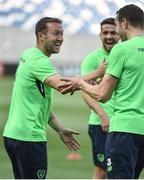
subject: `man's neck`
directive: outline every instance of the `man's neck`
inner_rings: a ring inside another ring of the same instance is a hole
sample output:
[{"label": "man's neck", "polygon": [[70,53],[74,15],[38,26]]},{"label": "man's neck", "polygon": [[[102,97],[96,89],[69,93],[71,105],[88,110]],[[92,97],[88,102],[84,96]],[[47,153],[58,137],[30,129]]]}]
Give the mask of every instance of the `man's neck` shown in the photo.
[{"label": "man's neck", "polygon": [[50,54],[46,52],[44,47],[42,45],[36,44],[36,48],[40,49],[46,56],[50,57],[51,54]]},{"label": "man's neck", "polygon": [[131,30],[128,34],[128,39],[130,39],[136,36],[144,36],[144,29],[131,29]]}]

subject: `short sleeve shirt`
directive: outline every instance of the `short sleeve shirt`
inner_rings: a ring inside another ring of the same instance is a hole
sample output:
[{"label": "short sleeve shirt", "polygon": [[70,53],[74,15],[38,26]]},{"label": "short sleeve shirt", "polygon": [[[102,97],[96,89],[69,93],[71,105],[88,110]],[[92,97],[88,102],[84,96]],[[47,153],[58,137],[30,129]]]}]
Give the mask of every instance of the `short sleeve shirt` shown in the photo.
[{"label": "short sleeve shirt", "polygon": [[46,85],[44,82],[47,78],[57,73],[50,60],[40,49],[36,48],[31,48],[26,50],[25,50],[20,59],[19,65],[17,69],[15,82],[14,83],[13,91],[8,119],[3,135],[10,138],[27,141],[46,141],[46,126],[47,126],[51,110],[52,96],[52,88]]},{"label": "short sleeve shirt", "polygon": [[112,50],[109,56],[108,63],[108,65],[106,73],[116,77],[119,79],[118,82],[117,86],[115,90],[114,103],[114,114],[110,122],[110,126],[109,128],[110,132],[126,132],[140,134],[144,134],[144,36],[136,36],[131,39],[121,43],[117,44]]}]

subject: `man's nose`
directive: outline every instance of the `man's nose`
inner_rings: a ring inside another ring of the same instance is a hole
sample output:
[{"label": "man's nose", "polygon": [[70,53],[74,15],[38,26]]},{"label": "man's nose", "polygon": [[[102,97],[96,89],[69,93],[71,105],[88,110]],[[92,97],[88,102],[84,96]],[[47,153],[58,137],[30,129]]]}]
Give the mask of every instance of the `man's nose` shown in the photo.
[{"label": "man's nose", "polygon": [[57,37],[58,40],[63,41],[63,35],[61,34],[60,33]]},{"label": "man's nose", "polygon": [[110,33],[108,33],[107,36],[107,38],[112,38],[112,34]]}]

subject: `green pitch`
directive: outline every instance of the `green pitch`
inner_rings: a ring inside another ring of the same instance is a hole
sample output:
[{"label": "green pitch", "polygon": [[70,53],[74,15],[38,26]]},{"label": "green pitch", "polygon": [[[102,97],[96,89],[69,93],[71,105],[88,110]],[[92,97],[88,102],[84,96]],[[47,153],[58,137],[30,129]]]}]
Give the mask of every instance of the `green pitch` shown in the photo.
[{"label": "green pitch", "polygon": [[[87,126],[89,110],[83,101],[79,92],[76,92],[73,96],[67,95],[61,95],[55,91],[54,98],[53,109],[59,119],[64,123],[66,127],[72,128],[78,131],[80,131],[81,135],[76,138],[80,141],[81,145],[81,149],[76,153],[80,154],[81,158],[80,160],[67,160],[67,156],[70,152],[64,144],[60,140],[58,136],[52,129],[48,127],[47,131],[48,141],[48,157],[49,161],[48,168],[48,177],[46,178],[53,179],[91,179],[93,170],[92,160],[91,153],[90,140],[87,134]],[[10,162],[8,157],[4,149],[2,138],[2,134],[5,123],[7,119],[10,102],[12,86],[13,84],[14,78],[10,77],[5,77],[2,79],[0,79],[0,179],[9,179],[13,178],[12,170]],[[144,173],[142,173],[141,178],[144,178]]]},{"label": "green pitch", "polygon": [[[87,129],[88,109],[83,101],[82,101],[80,93],[76,93],[72,96],[68,95],[61,95],[54,91],[54,98],[53,109],[59,119],[64,123],[66,127],[72,128],[82,133],[77,138],[81,144],[81,148],[78,152],[81,156],[81,160],[68,160],[66,157],[70,152],[64,144],[60,140],[57,134],[48,126],[47,132],[48,138],[48,156],[49,160],[48,169],[49,167],[48,174],[48,178],[53,179],[78,179],[91,178],[92,170],[91,155],[90,142],[89,138],[87,134]],[[0,80],[0,138],[0,179],[8,179],[13,178],[12,170],[10,162],[8,157],[4,149],[2,138],[2,133],[5,123],[7,119],[9,106],[10,104],[11,92],[14,79],[9,77],[6,77]]]}]

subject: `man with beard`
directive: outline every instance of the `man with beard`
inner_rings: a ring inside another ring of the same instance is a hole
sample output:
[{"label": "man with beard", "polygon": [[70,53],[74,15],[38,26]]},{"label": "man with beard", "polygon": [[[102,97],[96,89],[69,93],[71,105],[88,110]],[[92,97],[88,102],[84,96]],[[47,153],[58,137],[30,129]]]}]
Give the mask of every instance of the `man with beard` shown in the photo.
[{"label": "man with beard", "polygon": [[78,88],[84,91],[97,100],[103,102],[109,101],[114,91],[114,114],[111,119],[109,129],[106,146],[107,164],[107,170],[108,178],[113,179],[135,179],[139,178],[139,176],[144,166],[144,92],[143,94],[144,85],[143,81],[144,77],[144,69],[143,71],[144,63],[144,13],[142,9],[135,5],[131,4],[123,7],[117,12],[116,21],[117,31],[120,35],[123,42],[116,45],[112,50],[109,56],[108,65],[106,72],[102,81],[99,85],[94,86],[87,83],[81,78],[79,77],[64,80],[66,81],[61,87],[72,84],[70,88],[70,86],[62,90],[61,92],[64,93],[71,91],[71,89]]},{"label": "man with beard", "polygon": [[[94,168],[93,179],[104,179],[108,176],[106,176],[105,150],[105,146],[109,121],[109,120],[112,116],[113,112],[113,97],[109,102],[105,103],[99,103],[94,99],[87,94],[83,92],[83,98],[87,104],[91,109],[91,111],[89,119],[89,123],[88,132],[91,139]],[[81,66],[81,76],[86,75],[92,72],[96,69],[97,69],[100,63],[104,60],[107,62],[109,54],[113,46],[118,42],[119,38],[119,37],[116,31],[115,19],[113,18],[107,18],[102,21],[100,25],[101,25],[100,39],[101,39],[103,46],[102,48],[97,49],[86,56]]]},{"label": "man with beard", "polygon": [[63,142],[67,145],[70,150],[77,150],[80,146],[79,142],[75,139],[73,135],[78,135],[79,133],[72,130],[66,128],[58,121],[51,108],[52,94],[52,88],[58,90],[58,85],[60,84],[60,80],[61,76],[57,72],[53,66],[50,59],[51,54],[55,53],[59,53],[61,45],[63,41],[63,34],[62,21],[56,18],[46,17],[38,21],[35,28],[35,32],[37,41],[36,47],[25,50],[20,59],[19,65],[16,74],[16,79],[14,85],[10,109],[8,120],[5,127],[3,137],[4,135],[4,142],[6,150],[11,160],[13,169],[14,175],[16,179],[42,179],[46,178],[47,170],[47,152],[46,127],[48,123],[58,134]]}]

